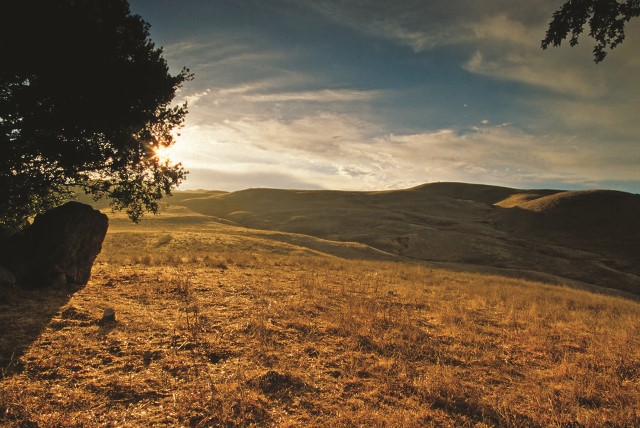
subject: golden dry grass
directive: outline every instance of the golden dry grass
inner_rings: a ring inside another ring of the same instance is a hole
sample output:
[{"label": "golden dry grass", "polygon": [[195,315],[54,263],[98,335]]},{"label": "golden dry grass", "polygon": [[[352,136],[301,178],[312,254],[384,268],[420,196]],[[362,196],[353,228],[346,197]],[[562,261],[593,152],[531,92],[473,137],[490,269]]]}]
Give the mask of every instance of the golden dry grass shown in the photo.
[{"label": "golden dry grass", "polygon": [[587,191],[521,190],[492,186],[461,183],[431,183],[410,189],[379,192],[313,191],[269,189],[250,189],[230,193],[218,192],[178,192],[169,202],[235,225],[257,229],[296,233],[342,242],[357,242],[396,256],[431,262],[453,263],[548,274],[593,285],[616,289],[640,295],[640,222],[640,196],[622,192],[598,190]]},{"label": "golden dry grass", "polygon": [[[4,358],[15,348],[20,354],[2,368],[5,375],[0,384],[0,425],[12,427],[123,426],[390,426],[640,426],[640,304],[636,301],[559,286],[381,260],[348,260],[321,253],[332,248],[320,242],[317,251],[295,245],[281,236],[211,223],[203,218],[179,210],[136,227],[115,219],[88,287],[71,296],[53,292],[22,292],[0,305],[0,341]],[[102,325],[98,322],[105,307],[115,308],[117,323]]]}]

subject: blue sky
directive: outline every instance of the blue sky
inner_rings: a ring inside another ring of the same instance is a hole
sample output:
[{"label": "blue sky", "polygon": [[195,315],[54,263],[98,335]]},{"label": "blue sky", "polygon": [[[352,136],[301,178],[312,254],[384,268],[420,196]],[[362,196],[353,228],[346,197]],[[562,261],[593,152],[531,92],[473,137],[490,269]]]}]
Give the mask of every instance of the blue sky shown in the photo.
[{"label": "blue sky", "polygon": [[524,188],[612,188],[640,194],[640,19],[629,23],[626,41],[597,66],[591,59],[592,40],[584,35],[579,46],[541,50],[539,46],[549,19],[563,1],[461,0],[189,0],[130,0],[132,10],[150,23],[152,40],[164,48],[165,56],[175,73],[185,65],[196,75],[178,94],[177,101],[188,100],[190,113],[176,145],[168,152],[172,159],[182,162],[191,173],[181,189],[197,188],[231,190],[256,187],[363,190],[399,189],[431,181],[458,181]]}]

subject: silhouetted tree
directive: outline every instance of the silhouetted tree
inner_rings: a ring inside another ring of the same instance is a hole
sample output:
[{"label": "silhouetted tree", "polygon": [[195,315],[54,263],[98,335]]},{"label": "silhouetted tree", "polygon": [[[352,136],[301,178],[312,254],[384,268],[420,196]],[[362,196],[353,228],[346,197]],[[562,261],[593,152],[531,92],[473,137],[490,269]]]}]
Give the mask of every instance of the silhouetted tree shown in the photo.
[{"label": "silhouetted tree", "polygon": [[4,3],[0,17],[0,229],[23,227],[31,216],[60,204],[75,186],[97,197],[109,197],[114,209],[124,209],[134,221],[147,211],[157,212],[159,200],[185,178],[186,172],[181,165],[160,161],[155,151],[173,144],[172,130],[181,125],[187,112],[186,105],[171,106],[176,90],[191,77],[186,68],[172,76],[162,53],[150,40],[149,25],[139,16],[131,14],[127,0],[15,0]]},{"label": "silhouetted tree", "polygon": [[597,41],[593,49],[594,61],[599,64],[607,55],[606,48],[613,49],[625,39],[624,27],[631,18],[640,16],[640,0],[569,0],[563,4],[561,8],[554,13],[545,37],[542,41],[542,48],[546,49],[549,45],[558,46],[571,34],[569,43],[572,47],[578,44],[578,39],[588,21],[589,27],[589,35]]}]

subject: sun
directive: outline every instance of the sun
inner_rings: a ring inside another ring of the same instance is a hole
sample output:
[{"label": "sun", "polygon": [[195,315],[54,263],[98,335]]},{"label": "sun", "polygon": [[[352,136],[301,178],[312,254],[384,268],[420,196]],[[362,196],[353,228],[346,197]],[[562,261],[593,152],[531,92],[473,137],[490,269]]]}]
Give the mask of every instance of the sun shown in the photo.
[{"label": "sun", "polygon": [[154,157],[158,159],[159,163],[170,163],[172,162],[171,153],[171,147],[157,147],[159,148],[154,149]]}]

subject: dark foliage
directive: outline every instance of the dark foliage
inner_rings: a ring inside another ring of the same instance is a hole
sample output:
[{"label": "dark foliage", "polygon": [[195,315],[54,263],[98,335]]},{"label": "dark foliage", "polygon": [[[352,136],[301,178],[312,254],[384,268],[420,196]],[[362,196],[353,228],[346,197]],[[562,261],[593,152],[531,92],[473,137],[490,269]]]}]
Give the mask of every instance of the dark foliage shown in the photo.
[{"label": "dark foliage", "polygon": [[545,37],[542,41],[542,48],[545,49],[550,46],[559,46],[570,34],[569,43],[572,47],[578,44],[578,39],[587,23],[589,27],[589,35],[596,40],[596,44],[593,49],[594,61],[599,64],[607,55],[606,48],[612,49],[624,41],[625,35],[624,29],[626,24],[631,18],[640,16],[640,0],[569,0],[563,4],[561,8],[554,13]]},{"label": "dark foliage", "polygon": [[5,3],[0,18],[0,201],[0,229],[22,227],[33,215],[58,205],[69,195],[70,189],[79,187],[96,198],[108,197],[115,209],[125,209],[133,220],[138,220],[145,211],[157,212],[157,201],[183,180],[186,174],[182,166],[159,161],[155,150],[174,144],[172,130],[181,125],[187,112],[186,105],[171,106],[177,89],[191,77],[186,69],[172,76],[160,49],[149,39],[149,25],[139,16],[131,14],[127,0],[19,0]]}]

